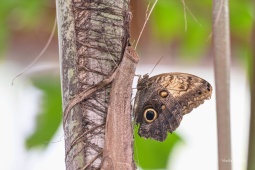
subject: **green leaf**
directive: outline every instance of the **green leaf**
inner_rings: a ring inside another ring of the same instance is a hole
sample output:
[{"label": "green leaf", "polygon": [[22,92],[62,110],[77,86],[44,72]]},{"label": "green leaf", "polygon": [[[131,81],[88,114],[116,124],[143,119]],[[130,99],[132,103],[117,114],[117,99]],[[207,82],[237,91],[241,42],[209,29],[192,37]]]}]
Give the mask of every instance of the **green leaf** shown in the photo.
[{"label": "green leaf", "polygon": [[171,156],[173,149],[176,145],[179,142],[183,140],[175,133],[171,134],[168,134],[168,135],[167,139],[163,142],[159,142],[154,140],[141,138],[138,134],[138,127],[136,126],[134,130],[134,139],[135,137],[134,146],[134,157],[136,162],[137,163],[135,164],[143,169],[166,169],[168,164],[169,156]]},{"label": "green leaf", "polygon": [[36,126],[33,134],[26,139],[26,147],[29,149],[40,146],[45,147],[49,144],[53,136],[56,132],[61,123],[62,118],[61,99],[61,91],[59,78],[51,77],[39,77],[41,78],[34,79],[33,82],[36,87],[43,91],[43,97],[40,112],[37,117],[36,120]]}]

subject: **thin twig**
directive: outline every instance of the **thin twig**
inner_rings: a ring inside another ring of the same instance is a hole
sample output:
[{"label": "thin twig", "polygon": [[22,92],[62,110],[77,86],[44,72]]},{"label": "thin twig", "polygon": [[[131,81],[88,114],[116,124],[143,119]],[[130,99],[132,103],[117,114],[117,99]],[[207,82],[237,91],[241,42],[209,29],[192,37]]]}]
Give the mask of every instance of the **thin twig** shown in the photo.
[{"label": "thin twig", "polygon": [[96,155],[92,160],[91,158],[91,161],[86,164],[81,170],[84,170],[88,167],[98,158],[103,154],[103,151],[100,152],[100,153]]},{"label": "thin twig", "polygon": [[148,16],[147,16],[141,31],[138,38],[134,48],[136,51],[137,46],[143,32],[146,25],[153,10],[155,6],[158,1],[159,0],[155,0],[154,4],[152,6],[152,8],[151,8],[149,13]]},{"label": "thin twig", "polygon": [[201,26],[201,24],[197,19],[193,13],[191,11],[187,5],[185,5],[186,8],[191,15],[194,20]]},{"label": "thin twig", "polygon": [[185,29],[185,33],[187,30],[187,22],[186,9],[186,5],[184,0],[181,0],[181,1],[183,5],[184,11],[184,15]]},{"label": "thin twig", "polygon": [[147,6],[145,20],[148,16],[148,13],[150,5],[150,1],[149,4]]},{"label": "thin twig", "polygon": [[64,115],[64,122],[63,120],[64,128],[68,117],[69,113],[73,107],[81,102],[85,99],[90,97],[90,95],[91,95],[97,91],[101,89],[111,83],[112,81],[115,77],[116,73],[118,69],[118,68],[107,78],[106,78],[94,86],[78,94],[69,102],[65,108]]},{"label": "thin twig", "polygon": [[254,162],[255,156],[255,135],[254,137],[255,131],[255,45],[255,22],[253,19],[253,30],[251,39],[252,43],[251,48],[252,46],[252,58],[251,73],[250,93],[251,93],[250,114],[250,123],[249,138],[248,157],[247,170],[254,170],[255,168],[255,160]]},{"label": "thin twig", "polygon": [[54,23],[51,33],[51,34],[47,42],[42,50],[32,62],[20,73],[14,77],[12,81],[12,85],[13,85],[15,80],[26,72],[33,67],[36,62],[37,62],[47,49],[50,43],[51,42],[54,35],[54,32],[56,28],[56,17]]},{"label": "thin twig", "polygon": [[74,145],[75,147],[75,143],[76,145],[78,140],[79,140],[84,136],[89,133],[90,133],[98,128],[103,126],[104,125],[106,124],[104,123],[102,124],[101,124],[90,129],[84,132],[73,140],[70,146],[70,147],[66,152],[66,158],[64,159],[67,159],[67,157],[69,154],[69,153],[73,147]]}]

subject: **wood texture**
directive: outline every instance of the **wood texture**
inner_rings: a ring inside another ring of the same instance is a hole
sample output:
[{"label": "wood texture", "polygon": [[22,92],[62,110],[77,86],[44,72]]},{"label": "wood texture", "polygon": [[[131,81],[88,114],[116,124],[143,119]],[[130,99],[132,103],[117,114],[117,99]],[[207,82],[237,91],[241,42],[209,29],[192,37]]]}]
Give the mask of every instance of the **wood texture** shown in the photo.
[{"label": "wood texture", "polygon": [[104,0],[100,1],[96,0],[87,1],[79,0],[57,0],[57,12],[59,43],[61,70],[62,93],[63,99],[63,111],[66,107],[64,118],[64,125],[66,157],[66,170],[89,169],[99,169],[101,165],[105,135],[105,124],[107,113],[107,108],[110,95],[111,84],[102,87],[98,85],[111,76],[118,67],[122,59],[129,37],[129,25],[130,19],[129,0]]},{"label": "wood texture", "polygon": [[[77,76],[76,61],[77,57],[76,52],[76,42],[75,27],[75,23],[74,16],[72,10],[72,0],[57,0],[57,12],[58,32],[59,50],[60,64],[61,80],[62,100],[62,104],[63,110],[71,98],[71,96],[78,92],[77,83]],[[82,122],[81,115],[76,113],[79,113],[77,108],[70,113],[72,115],[72,119],[69,119],[67,126],[64,126],[65,138],[65,150],[69,149],[73,140],[74,140],[76,136],[79,136],[80,130],[82,126]],[[84,159],[84,155],[79,151],[83,150],[83,146],[80,142],[74,146],[72,151],[68,154],[67,152],[65,157],[69,157],[67,155],[75,155],[76,158],[71,160],[71,159],[66,158],[66,170],[75,170],[81,167],[85,164]]]},{"label": "wood texture", "polygon": [[108,108],[108,113],[107,117],[106,124],[105,145],[103,155],[103,163],[101,169],[106,170],[131,170],[135,169],[135,165],[133,159],[133,130],[131,120],[131,100],[133,77],[134,79],[136,65],[139,59],[138,56],[132,48],[133,47],[127,47],[125,54],[122,61],[112,85],[109,105]]}]

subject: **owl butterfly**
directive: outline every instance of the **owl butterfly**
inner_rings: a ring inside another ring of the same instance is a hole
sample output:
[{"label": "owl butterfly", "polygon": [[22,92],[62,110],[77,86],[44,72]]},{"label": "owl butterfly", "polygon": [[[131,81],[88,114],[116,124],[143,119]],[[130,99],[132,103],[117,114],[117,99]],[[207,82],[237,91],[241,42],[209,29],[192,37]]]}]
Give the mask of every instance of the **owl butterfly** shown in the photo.
[{"label": "owl butterfly", "polygon": [[210,99],[212,92],[212,88],[210,84],[203,79],[193,75],[184,73],[165,73],[149,78],[148,74],[144,75],[143,78],[139,77],[137,88],[137,93],[135,99],[134,109],[135,119],[136,124],[140,124],[138,132],[139,136],[147,138],[151,138],[160,141],[164,141],[167,136],[167,132],[172,133],[179,126],[183,116],[184,115],[192,111],[192,109],[197,107],[201,104],[207,99]]}]

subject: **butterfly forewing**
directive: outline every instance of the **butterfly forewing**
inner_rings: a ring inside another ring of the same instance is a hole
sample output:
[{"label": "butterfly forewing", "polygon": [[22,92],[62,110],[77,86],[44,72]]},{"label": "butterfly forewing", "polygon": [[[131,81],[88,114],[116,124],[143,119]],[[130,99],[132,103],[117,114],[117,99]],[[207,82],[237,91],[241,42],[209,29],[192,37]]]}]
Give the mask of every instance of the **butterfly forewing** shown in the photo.
[{"label": "butterfly forewing", "polygon": [[149,78],[149,81],[151,81],[159,84],[167,89],[179,103],[182,107],[182,114],[186,114],[192,111],[192,109],[197,107],[201,104],[205,102],[203,100],[210,99],[212,92],[212,88],[210,84],[206,81],[203,79],[194,75],[189,74],[185,73],[164,73],[166,74],[162,74]]}]

